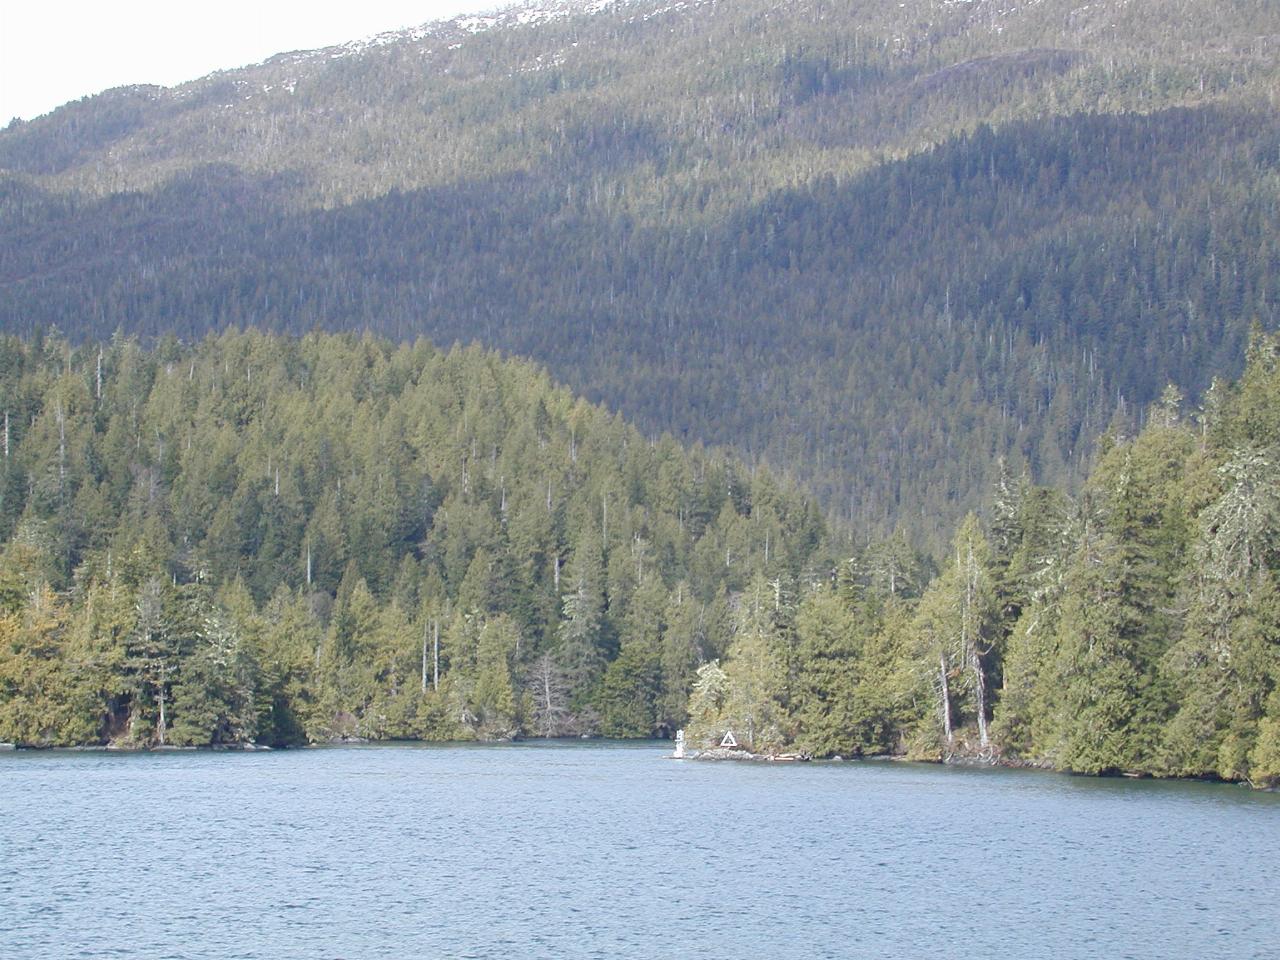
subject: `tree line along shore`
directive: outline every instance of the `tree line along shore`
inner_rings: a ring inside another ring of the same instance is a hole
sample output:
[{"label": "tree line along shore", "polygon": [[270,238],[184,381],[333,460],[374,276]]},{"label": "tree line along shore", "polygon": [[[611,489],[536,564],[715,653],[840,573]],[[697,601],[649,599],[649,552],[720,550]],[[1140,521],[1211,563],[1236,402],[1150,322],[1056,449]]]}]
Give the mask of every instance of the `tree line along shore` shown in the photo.
[{"label": "tree line along shore", "polygon": [[615,414],[570,395],[537,366],[480,349],[394,344],[368,336],[221,333],[187,346],[170,337],[146,347],[128,338],[74,346],[54,334],[0,340],[0,742],[29,746],[287,746],[355,738],[456,740],[579,735],[646,737],[687,729],[692,745],[716,744],[727,729],[751,752],[1006,762],[1081,772],[1220,778],[1266,787],[1280,782],[1280,466],[1280,343],[1255,329],[1241,379],[1215,383],[1194,407],[1171,386],[1131,437],[1117,425],[1102,436],[1087,481],[1068,492],[1001,469],[984,511],[964,518],[939,556],[925,555],[904,534],[869,540],[829,523],[813,498],[780,474],[717,451],[644,436]]}]

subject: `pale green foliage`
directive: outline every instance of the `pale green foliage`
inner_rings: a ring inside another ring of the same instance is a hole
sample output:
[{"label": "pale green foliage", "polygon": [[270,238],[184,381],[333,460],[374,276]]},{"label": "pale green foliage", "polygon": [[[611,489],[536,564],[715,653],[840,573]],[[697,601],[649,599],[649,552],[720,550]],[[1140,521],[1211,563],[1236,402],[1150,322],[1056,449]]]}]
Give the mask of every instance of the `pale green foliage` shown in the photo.
[{"label": "pale green foliage", "polygon": [[980,747],[987,748],[988,681],[984,661],[993,648],[996,595],[990,571],[989,548],[975,515],[969,515],[961,525],[954,539],[949,564],[921,597],[915,626],[920,640],[919,653],[922,674],[932,675],[937,706],[936,715],[946,750],[954,743],[954,729],[967,713],[978,727]]},{"label": "pale green foliage", "polygon": [[730,678],[717,660],[712,660],[698,667],[689,700],[689,741],[709,746],[723,735],[726,708],[730,692]]},{"label": "pale green foliage", "polygon": [[737,628],[726,653],[728,688],[721,720],[732,729],[740,744],[752,749],[766,750],[780,746],[789,738],[790,719],[785,706],[788,676],[782,638],[775,622],[777,592],[758,576],[741,600]]},{"label": "pale green foliage", "polygon": [[1249,756],[1250,774],[1257,786],[1280,786],[1280,687],[1277,692],[1273,693],[1268,714],[1261,720],[1256,742]]},{"label": "pale green foliage", "polygon": [[1218,469],[1225,487],[1221,497],[1200,515],[1201,537],[1198,549],[1199,570],[1206,579],[1247,591],[1258,574],[1265,570],[1280,543],[1280,467],[1276,462],[1276,449],[1248,448],[1234,451],[1230,459]]},{"label": "pale green foliage", "polygon": [[518,728],[517,705],[510,665],[515,656],[518,639],[517,628],[509,617],[501,616],[486,623],[480,633],[477,656],[477,670],[473,698],[473,712],[481,735],[489,739],[512,736]]}]

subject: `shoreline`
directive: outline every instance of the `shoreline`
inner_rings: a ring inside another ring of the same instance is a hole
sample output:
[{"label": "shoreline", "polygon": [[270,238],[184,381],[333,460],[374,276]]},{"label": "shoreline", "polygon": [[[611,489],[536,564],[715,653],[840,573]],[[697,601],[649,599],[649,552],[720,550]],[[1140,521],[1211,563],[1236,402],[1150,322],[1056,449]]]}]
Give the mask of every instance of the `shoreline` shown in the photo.
[{"label": "shoreline", "polygon": [[[945,767],[1026,770],[1062,776],[1109,780],[1144,780],[1174,783],[1197,783],[1243,787],[1262,793],[1280,793],[1280,789],[1256,786],[1245,780],[1228,780],[1212,776],[1190,777],[1166,777],[1147,771],[1108,771],[1096,774],[1062,770],[1046,763],[1014,758],[986,758],[955,756],[943,759],[913,758],[898,754],[878,754],[846,757],[839,755],[823,757],[797,753],[767,754],[724,748],[709,748],[678,757],[665,753],[661,759],[678,759],[698,762],[839,764],[858,763],[913,763]],[[582,742],[582,738],[550,738],[530,737],[517,740],[443,740],[347,738],[324,742],[274,746],[255,744],[120,746],[105,744],[71,745],[34,745],[0,742],[0,753],[98,753],[118,755],[165,753],[256,753],[326,749],[346,747],[391,747],[399,745],[466,746],[498,746],[516,743]],[[649,743],[664,744],[669,740],[627,740],[611,741],[606,738],[586,738],[587,742]]]},{"label": "shoreline", "polygon": [[[905,755],[887,754],[876,754],[853,757],[836,756],[803,758],[802,762],[822,765],[856,763],[915,763],[933,766],[980,769],[1022,770],[1067,777],[1103,780],[1140,780],[1173,783],[1195,783],[1239,787],[1262,793],[1280,793],[1280,788],[1256,786],[1247,780],[1229,780],[1213,776],[1187,777],[1163,776],[1147,771],[1107,771],[1095,774],[1059,769],[1047,763],[1013,758],[984,758],[956,756],[944,759],[911,758]],[[794,762],[802,759],[795,755],[772,755],[722,748],[712,748],[690,753],[683,758],[667,757],[701,762],[726,762],[749,763]]]}]

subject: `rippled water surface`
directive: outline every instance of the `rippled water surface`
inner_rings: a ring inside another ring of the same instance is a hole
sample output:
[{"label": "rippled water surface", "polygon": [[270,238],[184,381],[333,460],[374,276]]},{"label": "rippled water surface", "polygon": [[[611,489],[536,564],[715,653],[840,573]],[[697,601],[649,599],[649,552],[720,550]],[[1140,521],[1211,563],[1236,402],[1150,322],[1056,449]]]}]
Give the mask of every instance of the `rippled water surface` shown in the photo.
[{"label": "rippled water surface", "polygon": [[170,753],[139,755],[13,753],[0,755],[0,957],[367,958],[459,957],[742,958],[891,957],[916,958],[1280,957],[1280,798],[1220,785],[1088,780],[1045,774],[872,763],[785,765],[676,762],[663,759],[667,746],[553,743],[487,747],[395,746],[244,754]]}]

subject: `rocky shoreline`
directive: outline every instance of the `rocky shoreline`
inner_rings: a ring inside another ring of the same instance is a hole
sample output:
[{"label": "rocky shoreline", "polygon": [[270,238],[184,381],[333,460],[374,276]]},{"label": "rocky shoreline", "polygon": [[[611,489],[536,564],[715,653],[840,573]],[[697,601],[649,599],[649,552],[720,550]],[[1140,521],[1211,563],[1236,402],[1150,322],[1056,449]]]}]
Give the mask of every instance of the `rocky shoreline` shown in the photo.
[{"label": "rocky shoreline", "polygon": [[[888,754],[848,757],[837,755],[829,757],[812,757],[806,754],[761,754],[739,749],[717,747],[688,753],[683,759],[699,761],[762,762],[808,762],[825,763],[864,762],[897,763],[902,762],[961,767],[1030,770],[1076,777],[1073,772],[1059,769],[1047,762],[1013,758],[956,755],[935,759]],[[1245,786],[1265,792],[1280,792],[1280,789],[1256,786],[1244,781],[1231,781],[1212,778],[1181,777],[1161,778],[1144,771],[1115,771],[1091,776],[1106,779],[1166,779],[1182,782],[1207,782]]]},{"label": "rocky shoreline", "polygon": [[804,753],[782,754],[759,754],[744,750],[728,748],[712,748],[689,753],[685,759],[708,761],[728,760],[735,761],[770,762],[810,762],[813,758],[809,755]]}]

